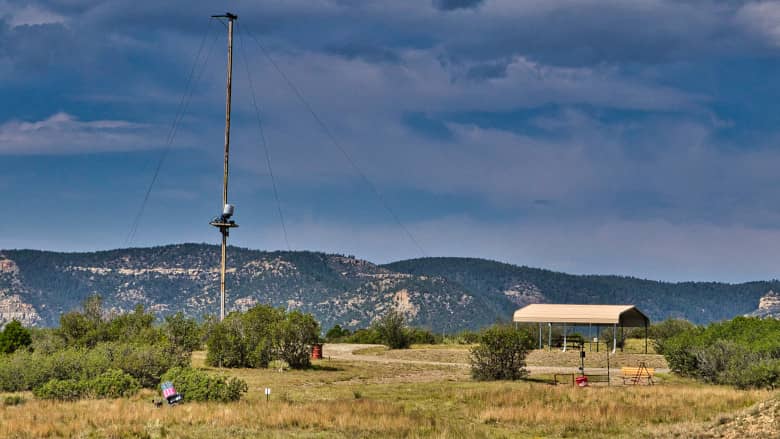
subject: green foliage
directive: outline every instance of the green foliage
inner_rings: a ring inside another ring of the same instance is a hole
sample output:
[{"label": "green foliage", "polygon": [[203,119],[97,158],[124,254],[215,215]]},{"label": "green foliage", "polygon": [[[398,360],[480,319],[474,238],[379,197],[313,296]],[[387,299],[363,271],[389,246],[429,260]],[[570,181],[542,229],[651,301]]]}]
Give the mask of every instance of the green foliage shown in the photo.
[{"label": "green foliage", "polygon": [[143,305],[138,304],[132,313],[107,316],[102,307],[102,300],[100,296],[91,296],[83,302],[81,311],[73,311],[63,314],[60,318],[60,325],[56,332],[63,340],[67,346],[81,346],[91,348],[99,343],[112,341],[121,342],[131,342],[141,344],[156,344],[162,342],[165,338],[165,334],[153,325],[155,319],[154,315],[145,312]]},{"label": "green foliage", "polygon": [[525,366],[525,358],[528,352],[533,346],[533,339],[527,331],[515,329],[507,325],[498,325],[487,329],[482,333],[479,345],[471,349],[470,354],[472,377],[477,380],[516,380],[528,375]]},{"label": "green foliage", "polygon": [[651,325],[648,331],[648,337],[652,339],[657,353],[663,354],[668,340],[677,335],[694,329],[695,325],[687,320],[677,319],[668,319],[659,323]]},{"label": "green foliage", "polygon": [[204,371],[187,367],[176,367],[171,369],[162,377],[161,381],[171,381],[178,392],[184,396],[185,400],[194,401],[214,401],[223,402],[238,401],[244,393],[248,392],[248,387],[245,381],[235,378],[226,379],[225,377],[213,376],[208,374]]},{"label": "green foliage", "polygon": [[173,346],[185,353],[190,354],[201,347],[202,329],[195,319],[186,317],[181,311],[165,318],[165,323],[163,327],[163,332],[171,346]]},{"label": "green foliage", "polygon": [[289,366],[294,369],[302,369],[310,366],[311,351],[312,345],[319,341],[319,325],[311,314],[305,314],[296,310],[287,314],[284,320],[280,321],[277,328],[275,341],[276,351],[276,357],[288,363]]},{"label": "green foliage", "polygon": [[233,312],[223,322],[211,324],[208,330],[209,336],[207,343],[208,350],[206,360],[208,365],[227,367],[267,367],[272,360],[283,360],[293,368],[304,368],[309,366],[311,346],[319,340],[319,325],[311,315],[295,311],[287,313],[283,310],[265,305],[258,305],[243,313]]},{"label": "green foliage", "polygon": [[0,333],[0,353],[5,354],[10,354],[21,348],[26,347],[32,344],[32,340],[30,331],[23,327],[20,322],[14,320],[5,325],[4,329]]},{"label": "green foliage", "polygon": [[51,399],[63,401],[71,401],[80,399],[86,395],[87,391],[86,382],[82,380],[67,379],[67,380],[52,379],[39,387],[33,388],[33,394],[40,399]]},{"label": "green foliage", "polygon": [[406,328],[406,336],[411,344],[437,344],[442,342],[443,338],[442,336],[434,334],[430,331],[425,329],[412,327],[414,328]]},{"label": "green foliage", "polygon": [[342,328],[340,325],[336,324],[326,333],[325,337],[326,341],[331,342],[337,342],[346,337],[351,335],[350,329]]},{"label": "green foliage", "polygon": [[457,333],[453,335],[447,335],[443,337],[442,343],[451,344],[475,344],[479,342],[481,334],[477,331],[464,330]]},{"label": "green foliage", "polygon": [[3,405],[6,406],[14,406],[24,404],[25,400],[22,396],[18,395],[11,395],[3,398]]},{"label": "green foliage", "polygon": [[367,328],[355,330],[352,334],[342,339],[342,341],[347,343],[368,344],[383,344],[383,340],[378,332],[375,328],[371,327],[372,328]]},{"label": "green foliage", "polygon": [[83,347],[71,347],[51,353],[18,351],[11,355],[0,357],[0,391],[21,391],[34,389],[53,379],[60,380],[89,380],[112,369],[121,370],[134,378],[144,387],[154,387],[164,372],[175,366],[189,365],[189,361],[184,361],[179,357],[172,355],[166,346],[158,345],[140,345],[121,343],[101,343],[91,349]]},{"label": "green foliage", "polygon": [[140,390],[140,384],[134,377],[120,370],[112,369],[103,373],[88,381],[87,387],[92,397],[99,398],[116,398],[132,396]]},{"label": "green foliage", "polygon": [[741,388],[756,387],[766,387],[773,388],[780,384],[780,321],[773,319],[764,319],[739,317],[732,320],[713,324],[706,327],[693,327],[683,330],[663,341],[662,350],[671,369],[681,375],[694,377],[706,382],[734,385]]},{"label": "green foliage", "polygon": [[137,393],[141,386],[134,378],[119,370],[111,369],[91,379],[52,379],[32,389],[34,395],[40,399],[51,399],[69,401],[85,398],[117,398],[131,396]]},{"label": "green foliage", "polygon": [[390,349],[404,349],[410,347],[411,341],[406,330],[406,323],[403,314],[395,310],[391,310],[379,319],[375,321],[372,326],[378,335],[383,344],[387,345]]}]

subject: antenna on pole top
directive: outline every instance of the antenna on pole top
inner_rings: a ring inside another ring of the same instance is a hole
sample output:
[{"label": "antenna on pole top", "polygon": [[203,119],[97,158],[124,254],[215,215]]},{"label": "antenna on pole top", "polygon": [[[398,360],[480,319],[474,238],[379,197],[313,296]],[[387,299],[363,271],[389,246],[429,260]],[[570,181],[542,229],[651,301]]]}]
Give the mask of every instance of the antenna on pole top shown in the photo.
[{"label": "antenna on pole top", "polygon": [[239,17],[227,11],[224,15],[213,15],[212,18],[226,18],[228,21],[228,46],[227,69],[226,92],[226,110],[225,127],[224,150],[224,166],[223,181],[222,204],[221,215],[213,219],[209,224],[219,229],[222,237],[221,244],[220,289],[220,321],[223,321],[225,316],[225,288],[226,266],[226,255],[227,239],[229,235],[229,228],[239,227],[232,218],[234,211],[234,206],[228,203],[229,154],[232,80],[232,60],[233,38],[233,22]]}]

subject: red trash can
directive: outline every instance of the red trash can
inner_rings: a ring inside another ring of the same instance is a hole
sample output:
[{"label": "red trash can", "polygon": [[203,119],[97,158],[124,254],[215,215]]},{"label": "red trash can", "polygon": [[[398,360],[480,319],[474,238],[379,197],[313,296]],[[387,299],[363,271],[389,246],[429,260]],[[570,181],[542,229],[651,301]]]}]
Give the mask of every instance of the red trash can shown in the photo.
[{"label": "red trash can", "polygon": [[313,344],[312,349],[311,358],[314,359],[322,359],[322,344]]},{"label": "red trash can", "polygon": [[585,387],[588,386],[588,380],[587,376],[582,375],[584,376],[579,376],[575,378],[575,382],[577,386],[581,387]]}]

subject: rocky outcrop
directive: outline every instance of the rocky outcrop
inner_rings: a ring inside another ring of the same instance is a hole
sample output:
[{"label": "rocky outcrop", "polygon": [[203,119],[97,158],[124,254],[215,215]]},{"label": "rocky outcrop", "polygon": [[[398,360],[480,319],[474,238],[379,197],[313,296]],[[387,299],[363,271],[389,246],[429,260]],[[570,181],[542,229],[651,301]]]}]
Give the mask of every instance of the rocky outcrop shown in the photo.
[{"label": "rocky outcrop", "polygon": [[35,326],[39,324],[41,320],[40,316],[32,305],[24,302],[19,295],[13,295],[7,296],[0,293],[0,327],[13,320],[17,320],[25,326]]},{"label": "rocky outcrop", "polygon": [[529,304],[542,303],[545,301],[545,297],[536,285],[529,283],[519,283],[503,291],[503,294],[515,305],[522,307]]},{"label": "rocky outcrop", "polygon": [[748,316],[765,318],[767,317],[780,318],[780,294],[770,289],[766,294],[759,299],[758,309],[748,314]]}]

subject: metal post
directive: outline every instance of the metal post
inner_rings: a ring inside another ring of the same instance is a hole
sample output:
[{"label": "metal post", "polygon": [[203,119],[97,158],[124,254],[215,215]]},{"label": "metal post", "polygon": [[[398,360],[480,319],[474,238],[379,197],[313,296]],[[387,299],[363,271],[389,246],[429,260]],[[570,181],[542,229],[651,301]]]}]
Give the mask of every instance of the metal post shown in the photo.
[{"label": "metal post", "polygon": [[648,352],[648,325],[646,321],[645,322],[645,354],[649,353]]},{"label": "metal post", "polygon": [[565,352],[566,351],[567,343],[567,332],[566,323],[564,323],[563,326],[563,350],[561,351]]},{"label": "metal post", "polygon": [[228,204],[228,187],[229,165],[230,126],[231,114],[232,82],[232,60],[233,38],[233,22],[236,17],[231,14],[227,14],[228,22],[228,49],[227,68],[226,91],[226,108],[224,154],[224,173],[222,205]]},{"label": "metal post", "polygon": [[[224,171],[223,186],[222,209],[228,202],[229,153],[230,137],[231,102],[232,94],[232,60],[233,38],[233,16],[228,16],[228,49],[227,68],[226,91],[226,107],[225,130],[224,155]],[[220,310],[220,321],[223,321],[225,316],[225,288],[226,266],[226,250],[228,231],[224,226],[221,230],[222,238],[221,253]]]},{"label": "metal post", "polygon": [[539,326],[539,349],[541,350],[543,346],[542,343],[542,324],[540,321]]},{"label": "metal post", "polygon": [[549,329],[548,336],[548,350],[551,350],[552,344],[552,327],[551,323],[548,323],[548,331]]},{"label": "metal post", "polygon": [[620,328],[621,342],[621,352],[624,352],[625,342],[624,326],[621,322]]},{"label": "metal post", "polygon": [[210,224],[219,228],[222,237],[221,244],[220,287],[220,321],[224,321],[225,313],[226,255],[227,239],[229,235],[229,228],[238,226],[232,221],[228,221],[229,215],[225,215],[224,210],[228,204],[229,159],[230,135],[231,108],[232,88],[232,63],[233,41],[233,25],[238,16],[230,13],[212,16],[214,18],[225,18],[228,22],[228,46],[227,67],[226,90],[226,104],[224,150],[223,184],[222,199],[222,205],[220,209],[223,213],[222,217],[214,220]]},{"label": "metal post", "polygon": [[617,324],[613,324],[613,348],[612,353],[615,353],[616,351],[617,343],[616,345],[617,339]]}]

